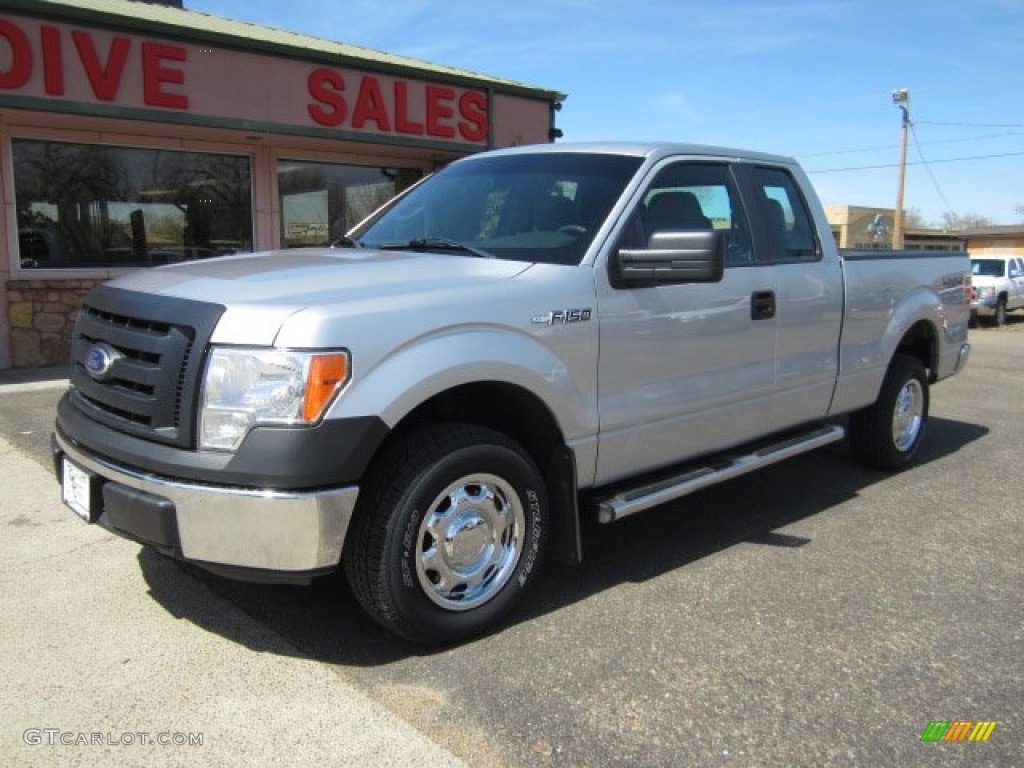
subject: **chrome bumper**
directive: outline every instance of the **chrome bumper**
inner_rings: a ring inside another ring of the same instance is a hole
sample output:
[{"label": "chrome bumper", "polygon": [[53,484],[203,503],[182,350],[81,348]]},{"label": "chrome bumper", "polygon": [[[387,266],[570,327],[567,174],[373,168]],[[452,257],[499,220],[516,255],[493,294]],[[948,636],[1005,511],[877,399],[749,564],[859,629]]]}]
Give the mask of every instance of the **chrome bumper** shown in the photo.
[{"label": "chrome bumper", "polygon": [[79,466],[108,481],[168,500],[173,504],[183,559],[233,567],[276,572],[305,572],[328,569],[339,563],[344,540],[358,494],[356,486],[312,492],[294,492],[196,485],[145,474],[116,465],[85,452],[57,433],[56,446]]}]

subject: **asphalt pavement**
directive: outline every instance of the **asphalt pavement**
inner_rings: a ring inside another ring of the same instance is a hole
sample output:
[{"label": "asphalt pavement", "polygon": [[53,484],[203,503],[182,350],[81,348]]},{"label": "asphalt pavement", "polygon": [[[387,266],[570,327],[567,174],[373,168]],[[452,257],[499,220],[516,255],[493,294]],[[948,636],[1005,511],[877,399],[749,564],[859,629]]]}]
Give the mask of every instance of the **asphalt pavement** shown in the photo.
[{"label": "asphalt pavement", "polygon": [[[307,588],[239,584],[195,571],[79,521],[61,505],[48,457],[49,432],[63,372],[0,375],[0,567],[0,724],[0,762],[19,765],[260,764],[539,766],[1023,766],[1024,630],[1020,480],[1024,471],[1024,317],[1006,328],[972,331],[974,350],[966,372],[932,389],[932,420],[918,466],[893,476],[855,465],[845,444],[837,444],[616,524],[585,526],[583,566],[548,565],[535,591],[496,633],[451,649],[427,652],[392,638],[363,616],[341,582],[328,579]],[[986,742],[921,741],[933,721],[995,722]]]}]

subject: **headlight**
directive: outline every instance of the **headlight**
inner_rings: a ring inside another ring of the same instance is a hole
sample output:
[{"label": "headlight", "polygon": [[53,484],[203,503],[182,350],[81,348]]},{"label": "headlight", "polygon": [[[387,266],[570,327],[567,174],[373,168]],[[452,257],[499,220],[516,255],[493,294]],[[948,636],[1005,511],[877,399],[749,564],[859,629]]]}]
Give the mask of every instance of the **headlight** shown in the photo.
[{"label": "headlight", "polygon": [[996,288],[993,286],[985,286],[983,287],[975,287],[975,296],[977,300],[984,301],[993,299],[996,295]]},{"label": "headlight", "polygon": [[252,427],[259,424],[312,424],[319,420],[332,400],[349,379],[350,361],[347,351],[335,351],[330,353],[269,349],[219,347],[213,349],[208,360],[203,387],[200,421],[200,447],[206,449],[235,450]]}]

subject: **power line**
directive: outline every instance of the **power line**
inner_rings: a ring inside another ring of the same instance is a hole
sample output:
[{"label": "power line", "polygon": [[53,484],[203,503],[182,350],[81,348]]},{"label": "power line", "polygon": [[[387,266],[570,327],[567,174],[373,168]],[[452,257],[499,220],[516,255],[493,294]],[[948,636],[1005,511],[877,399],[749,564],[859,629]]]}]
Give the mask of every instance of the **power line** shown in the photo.
[{"label": "power line", "polygon": [[925,158],[921,149],[916,130],[916,126],[912,121],[910,124],[911,133],[914,141],[915,148],[933,184],[938,195],[945,205],[948,214],[955,215],[953,209],[940,186],[929,164]]},{"label": "power line", "polygon": [[[863,153],[879,151],[888,151],[896,149],[899,145],[890,143],[886,145],[878,145],[870,147],[853,148],[840,150],[834,150],[811,153],[804,153],[799,156],[802,158],[807,158],[838,155]],[[1024,134],[1018,131],[979,135],[953,139],[944,139],[921,142],[922,145],[951,144],[957,143],[974,142],[990,139],[1020,136]],[[929,124],[922,121],[915,121],[915,125],[920,124]]]},{"label": "power line", "polygon": [[1001,124],[979,123],[957,122],[918,121],[917,124],[938,126],[957,127],[1003,128],[1024,128],[1024,124]]},{"label": "power line", "polygon": [[[969,161],[1010,157],[1024,156],[1024,151],[1018,152],[1001,153],[940,159],[931,161],[934,164]],[[833,173],[892,168],[898,167],[899,163],[890,163],[888,164],[869,165],[852,167],[807,170],[806,173]],[[922,165],[924,161],[910,161],[906,165]]]}]

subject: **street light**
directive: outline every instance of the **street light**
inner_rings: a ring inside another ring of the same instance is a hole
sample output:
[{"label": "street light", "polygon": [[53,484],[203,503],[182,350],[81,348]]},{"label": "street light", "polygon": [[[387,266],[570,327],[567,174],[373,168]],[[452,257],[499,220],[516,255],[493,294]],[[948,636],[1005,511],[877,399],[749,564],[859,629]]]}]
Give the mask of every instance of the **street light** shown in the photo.
[{"label": "street light", "polygon": [[896,208],[894,213],[893,234],[892,246],[894,250],[900,250],[904,248],[904,220],[903,209],[907,146],[910,121],[909,107],[910,103],[910,93],[908,89],[897,89],[892,92],[892,102],[902,110],[901,143]]}]

